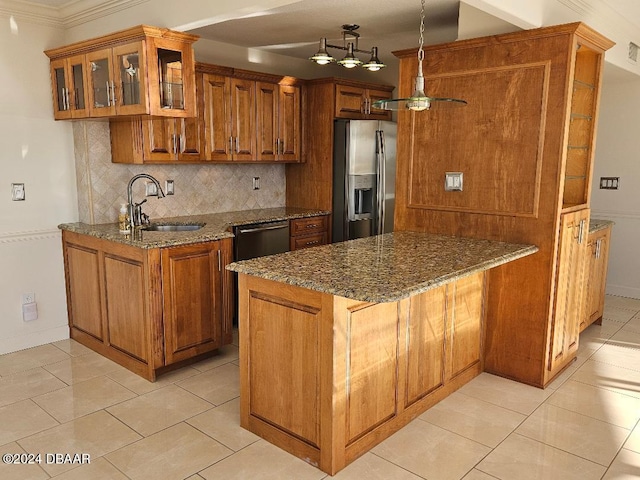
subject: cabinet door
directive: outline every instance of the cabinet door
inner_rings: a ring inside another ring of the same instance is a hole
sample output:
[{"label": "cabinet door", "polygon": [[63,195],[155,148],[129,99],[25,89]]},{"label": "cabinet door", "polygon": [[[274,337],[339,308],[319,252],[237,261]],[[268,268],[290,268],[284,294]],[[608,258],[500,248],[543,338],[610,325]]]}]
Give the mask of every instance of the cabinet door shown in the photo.
[{"label": "cabinet door", "polygon": [[367,92],[368,106],[367,110],[368,118],[380,120],[391,120],[391,111],[381,109],[377,109],[372,107],[373,103],[377,101],[391,98],[391,93],[383,90],[379,90],[369,89]]},{"label": "cabinet door", "polygon": [[178,148],[178,140],[175,128],[176,124],[176,120],[172,118],[156,117],[142,118],[143,154],[144,162],[167,162],[176,160]]},{"label": "cabinet door", "polygon": [[112,116],[116,114],[116,105],[113,100],[112,91],[114,89],[113,76],[113,72],[112,49],[105,49],[92,52],[86,54],[87,71],[89,110],[91,117],[99,117]]},{"label": "cabinet door", "polygon": [[167,365],[213,350],[221,346],[221,321],[222,305],[221,276],[222,260],[219,242],[206,243],[162,249],[162,267],[164,314],[165,361]]},{"label": "cabinet door", "polygon": [[218,161],[228,161],[232,160],[231,151],[231,145],[233,141],[231,133],[231,94],[230,90],[231,86],[230,78],[218,75],[204,74],[203,79],[204,101],[203,110],[205,134],[205,155],[207,159]]},{"label": "cabinet door", "polygon": [[585,251],[587,240],[589,209],[579,211],[562,215],[561,220],[560,240],[557,267],[551,352],[549,364],[549,369],[553,372],[562,368],[572,357],[578,346],[580,322],[583,315],[583,294],[585,277],[584,273]]},{"label": "cabinet door", "polygon": [[335,99],[336,103],[335,108],[335,117],[339,118],[360,119],[365,118],[364,111],[365,90],[363,88],[341,85],[337,84],[336,87],[336,95]]},{"label": "cabinet door", "polygon": [[243,161],[248,161],[255,160],[255,118],[256,114],[255,89],[255,82],[251,81],[231,78],[231,110],[233,146],[233,156],[234,160]]},{"label": "cabinet door", "polygon": [[112,53],[114,65],[112,95],[112,100],[116,105],[118,115],[126,115],[145,114],[149,112],[148,100],[147,98],[145,84],[147,76],[145,66],[146,66],[144,44],[140,41],[112,48]]},{"label": "cabinet door", "polygon": [[84,54],[69,58],[55,60],[50,63],[51,72],[54,113],[54,119],[84,118],[89,116],[86,85],[87,83],[86,77],[85,58]]},{"label": "cabinet door", "polygon": [[295,86],[279,86],[279,136],[278,146],[279,152],[279,159],[283,161],[292,162],[301,160],[301,101],[300,88]]},{"label": "cabinet door", "polygon": [[101,273],[101,254],[98,250],[65,242],[66,272],[69,322],[71,328],[75,328],[103,342],[105,333],[102,305],[102,291],[100,283]]},{"label": "cabinet door", "polygon": [[592,323],[601,319],[603,314],[606,284],[608,257],[611,229],[609,228],[597,232],[592,237],[592,242],[591,249],[588,250],[589,256],[589,275],[587,292],[589,297],[586,304],[588,309],[585,316],[586,322],[584,328]]},{"label": "cabinet door", "polygon": [[150,115],[156,115],[182,117],[192,117],[196,115],[195,78],[194,56],[192,46],[179,41],[163,38],[151,37],[146,40],[148,45],[149,59],[149,67],[148,78]]},{"label": "cabinet door", "polygon": [[256,82],[257,141],[257,160],[266,161],[275,161],[279,153],[278,148],[280,144],[278,132],[278,115],[279,87],[275,84],[260,82]]},{"label": "cabinet door", "polygon": [[177,157],[178,161],[198,161],[202,159],[202,144],[200,118],[193,118],[175,119],[177,140]]}]

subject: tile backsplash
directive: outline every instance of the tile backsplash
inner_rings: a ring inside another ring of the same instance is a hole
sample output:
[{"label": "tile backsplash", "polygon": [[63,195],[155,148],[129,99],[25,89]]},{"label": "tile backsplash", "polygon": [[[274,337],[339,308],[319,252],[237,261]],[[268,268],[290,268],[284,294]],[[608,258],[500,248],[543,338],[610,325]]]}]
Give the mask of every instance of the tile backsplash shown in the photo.
[{"label": "tile backsplash", "polygon": [[[135,203],[147,198],[142,210],[153,219],[166,217],[285,206],[285,165],[264,164],[156,165],[127,165],[111,163],[109,121],[80,121],[73,124],[74,144],[77,180],[79,218],[81,222],[92,224],[116,222],[120,204],[127,202],[127,186],[131,177],[140,173],[146,173],[156,177],[164,190],[165,180],[174,180],[175,195],[159,199],[144,196],[145,180],[141,179],[134,184],[133,195]],[[252,180],[255,176],[260,177],[260,190],[252,190]]]}]

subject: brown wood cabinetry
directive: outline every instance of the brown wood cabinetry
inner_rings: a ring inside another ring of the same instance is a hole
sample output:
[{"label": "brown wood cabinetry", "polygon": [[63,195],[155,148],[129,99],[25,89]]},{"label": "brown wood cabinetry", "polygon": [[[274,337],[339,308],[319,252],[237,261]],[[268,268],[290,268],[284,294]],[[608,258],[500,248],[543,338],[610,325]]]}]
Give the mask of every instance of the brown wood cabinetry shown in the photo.
[{"label": "brown wood cabinetry", "polygon": [[550,375],[554,375],[565,366],[568,358],[572,358],[577,352],[580,329],[580,324],[584,315],[585,285],[585,272],[589,210],[585,209],[579,211],[563,214],[561,220],[557,267],[554,312],[552,321],[551,348],[549,359],[549,367]]},{"label": "brown wood cabinetry", "polygon": [[[566,239],[576,234],[571,213],[584,220],[588,219],[593,153],[604,51],[613,43],[581,22],[427,47],[425,53],[426,88],[430,95],[466,99],[467,107],[398,113],[398,139],[395,229],[423,231],[538,245],[539,252],[520,261],[491,270],[487,309],[487,342],[485,370],[543,388],[575,358],[574,340],[581,317],[573,315],[581,308],[577,295],[585,270],[575,256],[586,242],[577,247]],[[400,63],[399,97],[410,96],[417,67],[416,50],[399,51]],[[443,190],[446,171],[464,173],[464,191],[453,192]]]},{"label": "brown wood cabinetry", "polygon": [[[51,60],[51,67],[54,115],[55,119],[110,117],[124,115],[151,115],[173,117],[195,117],[195,63],[192,45],[199,37],[165,29],[142,25],[101,37],[45,51]],[[67,71],[61,73],[60,68]]]},{"label": "brown wood cabinetry", "polygon": [[362,87],[351,84],[336,83],[335,88],[335,115],[337,118],[358,119],[368,119],[391,120],[391,112],[383,109],[377,109],[372,106],[374,101],[391,98],[391,92],[387,90],[379,89],[372,87]]},{"label": "brown wood cabinetry", "polygon": [[[338,103],[343,105],[340,109],[350,109],[359,112],[361,95],[365,92],[372,92],[390,99],[394,87],[390,86],[332,78],[307,81],[305,89],[305,107],[304,111],[305,135],[304,142],[305,162],[299,165],[287,165],[286,172],[287,187],[286,196],[286,204],[309,208],[331,211],[333,207],[333,156],[334,120],[347,114],[343,111],[340,115],[337,109]],[[353,97],[349,96],[353,103],[352,107],[346,107],[347,103],[344,92],[353,90]],[[390,111],[379,111],[384,113],[383,117],[366,117],[384,120],[391,120]],[[343,100],[338,102],[338,92],[342,92]],[[363,117],[347,117],[345,118],[363,118]]]},{"label": "brown wood cabinetry", "polygon": [[605,292],[609,249],[611,238],[611,225],[588,234],[585,271],[586,275],[586,286],[585,293],[586,299],[584,303],[585,308],[580,324],[580,332],[593,323],[601,324],[604,311]]},{"label": "brown wood cabinetry", "polygon": [[294,219],[290,221],[290,251],[321,245],[328,243],[328,227],[329,217],[325,215],[299,219]]},{"label": "brown wood cabinetry", "polygon": [[170,366],[216,349],[232,341],[232,278],[223,268],[231,261],[231,239],[175,247],[144,249],[65,231],[63,237],[69,321],[71,337],[151,381],[155,380],[157,374]]},{"label": "brown wood cabinetry", "polygon": [[362,302],[239,273],[241,405],[240,421],[242,426],[332,475],[350,463],[480,373],[483,367],[484,314],[486,273],[480,272],[396,302],[378,303]]},{"label": "brown wood cabinetry", "polygon": [[204,73],[203,100],[205,159],[216,162],[252,162],[256,161],[277,162],[299,162],[301,158],[301,88],[296,79],[203,64],[198,64],[198,70]]}]

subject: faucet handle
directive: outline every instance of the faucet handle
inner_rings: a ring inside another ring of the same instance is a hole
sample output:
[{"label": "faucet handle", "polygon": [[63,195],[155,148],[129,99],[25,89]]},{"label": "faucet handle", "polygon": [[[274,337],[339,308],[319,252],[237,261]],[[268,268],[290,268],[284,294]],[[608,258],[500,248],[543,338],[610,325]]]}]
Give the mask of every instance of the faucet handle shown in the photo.
[{"label": "faucet handle", "polygon": [[141,225],[146,225],[150,224],[150,217],[146,214],[142,212],[140,212],[140,221]]}]

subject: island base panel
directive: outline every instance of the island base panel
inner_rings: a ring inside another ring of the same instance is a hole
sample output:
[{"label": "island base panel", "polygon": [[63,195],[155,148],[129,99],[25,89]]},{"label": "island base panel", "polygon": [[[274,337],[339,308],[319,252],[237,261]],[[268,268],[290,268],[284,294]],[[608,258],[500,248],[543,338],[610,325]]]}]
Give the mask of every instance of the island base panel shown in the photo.
[{"label": "island base panel", "polygon": [[385,439],[480,373],[483,368],[485,273],[480,272],[396,302],[380,303],[362,302],[243,274],[239,275],[239,309],[241,388],[241,426],[332,475]]}]

